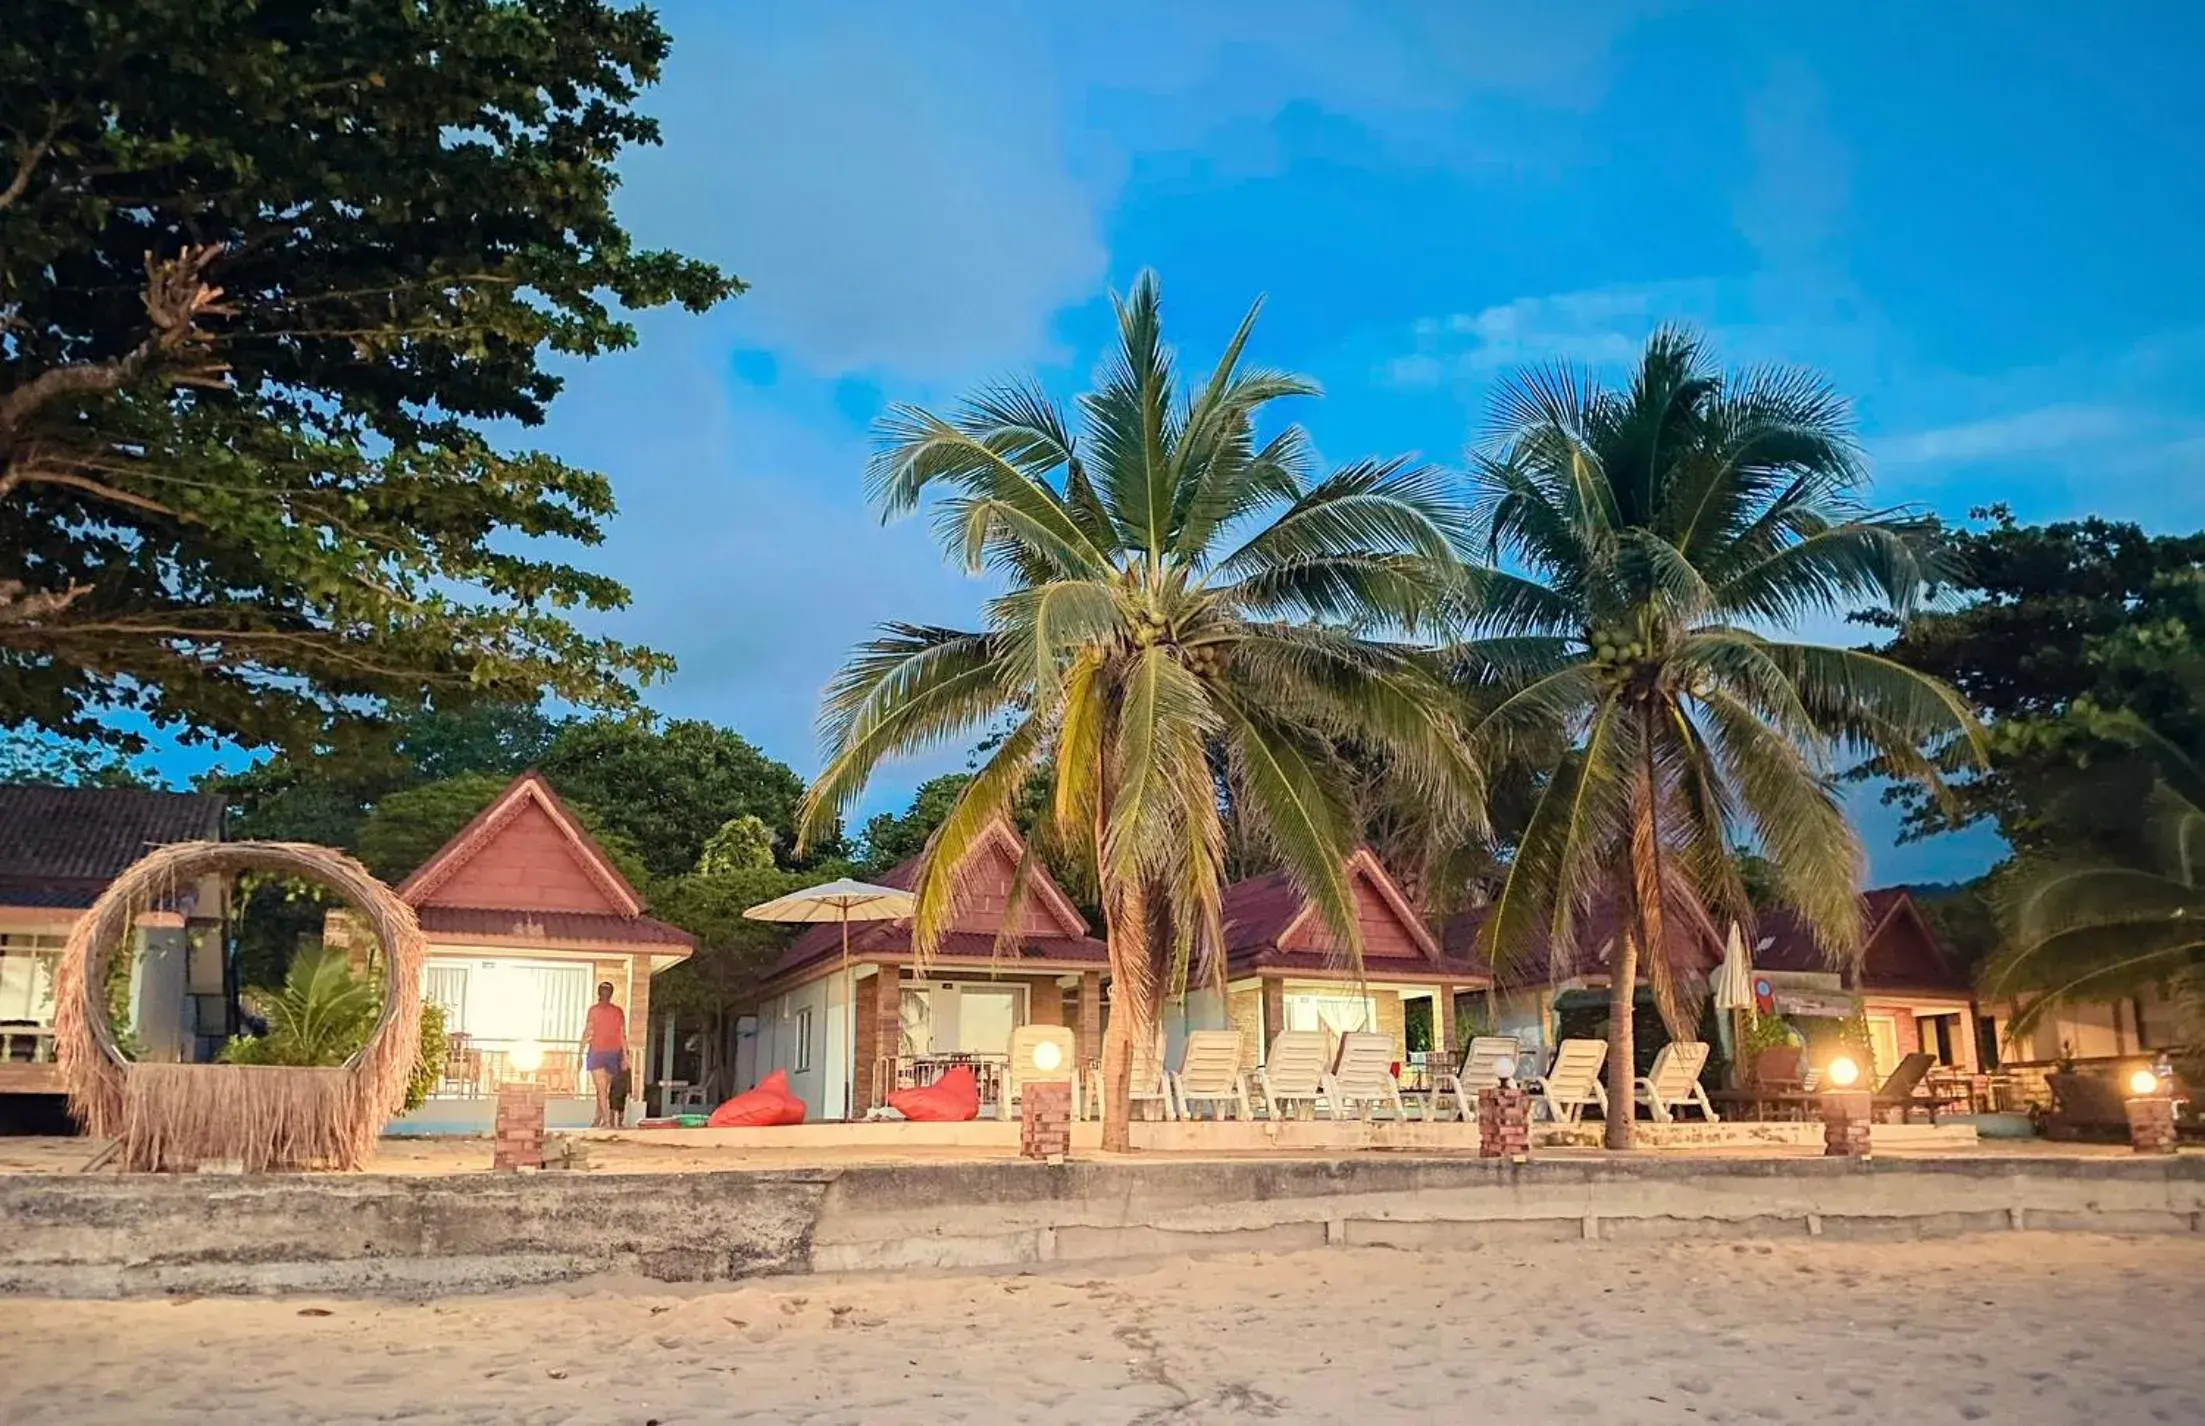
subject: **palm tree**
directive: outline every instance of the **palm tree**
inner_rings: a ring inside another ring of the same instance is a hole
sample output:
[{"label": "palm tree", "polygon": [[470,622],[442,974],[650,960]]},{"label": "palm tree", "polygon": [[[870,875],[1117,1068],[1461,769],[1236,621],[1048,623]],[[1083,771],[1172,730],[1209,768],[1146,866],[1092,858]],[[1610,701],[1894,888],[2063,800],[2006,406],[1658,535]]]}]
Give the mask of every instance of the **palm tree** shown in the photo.
[{"label": "palm tree", "polygon": [[1531,370],[1504,382],[1472,471],[1481,545],[1496,568],[1483,573],[1462,666],[1501,692],[1473,726],[1472,749],[1491,767],[1540,746],[1567,748],[1549,772],[1484,926],[1485,950],[1498,964],[1542,945],[1558,966],[1573,957],[1581,919],[1596,905],[1620,913],[1611,969],[1608,1146],[1630,1146],[1633,1065],[1632,1004],[1643,972],[1674,1034],[1694,1023],[1677,968],[1722,919],[1752,923],[1730,848],[1749,841],[1769,860],[1779,900],[1801,914],[1834,964],[1858,956],[1863,936],[1857,889],[1865,859],[1833,783],[1838,754],[1867,754],[1888,772],[1937,784],[1936,745],[1967,755],[1980,735],[1961,698],[1939,682],[1872,653],[1787,640],[1767,632],[1873,601],[1903,615],[1939,573],[1928,523],[1859,503],[1863,469],[1846,405],[1815,375],[1782,368],[1722,376],[1690,332],[1665,328],[1652,336],[1627,387],[1609,390],[1565,369]]},{"label": "palm tree", "polygon": [[949,923],[960,859],[1039,768],[1053,781],[1050,815],[1059,846],[1077,848],[1094,874],[1108,937],[1114,1003],[1104,1047],[1106,1146],[1127,1148],[1131,1047],[1152,1032],[1164,992],[1222,974],[1219,914],[1228,810],[1259,836],[1355,959],[1360,949],[1344,864],[1359,837],[1340,751],[1347,739],[1383,751],[1396,775],[1468,826],[1480,805],[1450,687],[1415,639],[1457,592],[1468,521],[1440,473],[1397,461],[1360,462],[1318,479],[1306,435],[1293,426],[1260,440],[1257,418],[1272,401],[1317,392],[1304,378],[1240,365],[1256,314],[1251,310],[1200,388],[1183,394],[1160,324],[1158,282],[1144,274],[1117,305],[1118,345],[1078,404],[1081,429],[1032,384],[985,388],[947,417],[899,406],[884,418],[870,485],[885,519],[909,514],[933,491],[936,535],[949,559],[1005,581],[977,632],[893,623],[857,651],[827,690],[822,719],[827,764],[802,808],[806,835],[828,829],[882,760],[970,736],[1001,718],[1008,727],[932,838],[915,888],[914,959],[925,960]]},{"label": "palm tree", "polygon": [[2051,1011],[2064,1005],[2097,1003],[2163,989],[2193,1030],[2205,1029],[2205,764],[2130,713],[2109,716],[2110,731],[2135,745],[2153,761],[2160,779],[2146,817],[2159,853],[2151,865],[2061,865],[2048,861],[2012,868],[2001,879],[2022,888],[2007,904],[2008,940],[1986,967],[1981,981],[1987,994],[2021,1000],[2007,1033],[2016,1039],[2027,1034]]}]

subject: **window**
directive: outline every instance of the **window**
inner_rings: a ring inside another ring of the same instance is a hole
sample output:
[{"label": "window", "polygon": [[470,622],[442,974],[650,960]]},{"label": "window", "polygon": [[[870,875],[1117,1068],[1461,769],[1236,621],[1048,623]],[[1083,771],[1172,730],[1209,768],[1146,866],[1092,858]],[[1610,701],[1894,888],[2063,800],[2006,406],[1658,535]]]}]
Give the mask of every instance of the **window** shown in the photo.
[{"label": "window", "polygon": [[0,1022],[50,1024],[54,1016],[53,983],[64,939],[62,935],[0,934]]},{"label": "window", "polygon": [[580,1037],[589,1005],[594,999],[592,969],[585,966],[540,966],[532,968],[539,1013],[538,1039],[550,1043],[572,1042]]},{"label": "window", "polygon": [[457,1032],[465,1028],[468,978],[468,966],[431,961],[426,970],[424,993],[425,999],[443,1010],[448,1029]]},{"label": "window", "polygon": [[1377,1029],[1376,1002],[1373,998],[1326,994],[1288,993],[1283,999],[1288,1030],[1324,1030],[1335,1036],[1343,1033]]},{"label": "window", "polygon": [[795,1035],[793,1071],[799,1073],[808,1072],[812,1066],[812,1043],[813,1011],[809,1006],[797,1010],[794,1017]]}]

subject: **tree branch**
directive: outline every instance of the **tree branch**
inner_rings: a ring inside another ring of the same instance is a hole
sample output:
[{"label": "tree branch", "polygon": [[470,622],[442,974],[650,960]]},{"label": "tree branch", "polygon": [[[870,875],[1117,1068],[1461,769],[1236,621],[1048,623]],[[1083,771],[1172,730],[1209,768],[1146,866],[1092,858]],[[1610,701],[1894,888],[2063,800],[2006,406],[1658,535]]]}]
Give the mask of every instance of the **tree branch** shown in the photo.
[{"label": "tree branch", "polygon": [[61,397],[109,393],[130,384],[156,364],[181,359],[181,367],[171,378],[199,385],[214,380],[227,368],[206,359],[214,337],[197,324],[204,316],[229,315],[232,310],[219,302],[224,290],[206,283],[206,270],[223,252],[221,244],[187,246],[175,259],[157,260],[149,251],[145,260],[147,279],[143,300],[153,331],[125,355],[106,362],[79,363],[51,368],[0,396],[0,437],[17,429],[35,409]]},{"label": "tree branch", "polygon": [[27,191],[33,175],[59,132],[60,121],[57,117],[50,121],[44,134],[22,151],[12,179],[4,189],[0,189],[0,212],[16,204]]},{"label": "tree branch", "polygon": [[25,594],[26,585],[16,580],[0,580],[0,625],[29,622],[64,610],[91,591],[94,586],[73,583],[63,590]]}]

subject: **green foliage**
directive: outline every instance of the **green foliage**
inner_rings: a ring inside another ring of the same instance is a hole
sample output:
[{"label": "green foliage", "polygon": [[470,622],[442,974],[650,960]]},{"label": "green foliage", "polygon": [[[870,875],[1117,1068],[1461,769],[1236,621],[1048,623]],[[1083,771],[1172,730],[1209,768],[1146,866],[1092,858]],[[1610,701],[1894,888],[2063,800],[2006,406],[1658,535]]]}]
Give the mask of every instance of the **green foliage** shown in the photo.
[{"label": "green foliage", "polygon": [[496,798],[510,780],[494,774],[471,773],[385,795],[360,826],[354,846],[357,854],[373,873],[394,885],[417,868]]},{"label": "green foliage", "polygon": [[[280,991],[249,995],[248,1006],[265,1020],[269,1030],[262,1036],[235,1035],[217,1056],[221,1063],[306,1067],[339,1067],[367,1043],[381,1012],[381,987],[354,977],[343,955],[317,948],[296,957]],[[440,1081],[449,1047],[443,1008],[430,1002],[422,1007],[417,1058],[407,1086],[402,1113],[420,1107]]]},{"label": "green foliage", "polygon": [[1804,1036],[1790,1021],[1778,1014],[1761,1015],[1748,1010],[1744,1017],[1742,1033],[1739,1038],[1739,1058],[1749,1067],[1761,1053],[1805,1044]]},{"label": "green foliage", "polygon": [[728,821],[708,839],[696,867],[698,874],[713,875],[737,871],[771,868],[774,864],[774,831],[756,814],[743,814]]},{"label": "green foliage", "polygon": [[250,996],[248,1006],[268,1024],[267,1034],[257,1037],[235,1036],[220,1054],[221,1062],[312,1067],[340,1065],[366,1042],[381,1007],[378,987],[353,977],[343,955],[318,947],[295,958],[280,991]]},{"label": "green foliage", "polygon": [[421,1010],[417,1058],[406,1088],[403,1112],[410,1112],[420,1107],[434,1092],[442,1078],[449,1052],[449,1034],[444,1007],[425,1000]]},{"label": "green foliage", "polygon": [[0,785],[24,785],[156,788],[159,781],[106,747],[0,728]]},{"label": "green foliage", "polygon": [[741,914],[746,908],[852,871],[845,864],[826,863],[801,872],[758,866],[713,873],[700,872],[659,884],[652,913],[696,935],[700,941],[693,956],[653,980],[653,1004],[656,1009],[677,1013],[709,1015],[727,1012],[744,1003],[800,927],[747,920]]},{"label": "green foliage", "polygon": [[878,813],[867,821],[860,833],[856,862],[863,875],[874,876],[923,853],[928,839],[947,818],[972,776],[969,772],[940,775],[920,785],[906,811],[902,814]]},{"label": "green foliage", "polygon": [[611,211],[618,157],[658,134],[633,105],[662,68],[669,41],[650,10],[597,0],[363,5],[346,0],[12,0],[0,36],[0,722],[133,749],[141,744],[128,713],[191,735],[303,748],[382,702],[556,697],[587,706],[632,706],[635,681],[667,670],[663,656],[578,631],[569,613],[620,608],[627,591],[532,544],[595,545],[615,505],[603,477],[491,436],[539,425],[562,383],[552,364],[632,346],[628,312],[676,302],[701,312],[741,288],[705,263],[635,247]]},{"label": "green foliage", "polygon": [[1856,998],[1852,1014],[1843,1018],[1813,1017],[1805,1019],[1800,1029],[1809,1065],[1822,1069],[1840,1055],[1851,1057],[1861,1069],[1861,1087],[1874,1088],[1896,1065],[1878,1065],[1873,1040],[1862,1003]]},{"label": "green foliage", "polygon": [[1906,786],[1892,790],[1911,836],[1929,836],[1953,826],[1990,821],[2017,852],[2139,858],[2149,843],[2139,810],[2159,774],[2150,756],[2139,754],[2130,720],[2139,719],[2191,758],[2205,756],[2205,708],[2195,695],[2205,669],[2205,535],[2153,536],[2133,525],[2095,519],[2038,526],[2021,525],[2001,506],[1972,512],[1983,527],[1952,534],[1960,577],[1953,583],[1954,607],[1924,611],[1880,651],[1957,686],[1986,716],[1990,732],[1988,769],[1956,780],[1949,808]]},{"label": "green foliage", "polygon": [[[573,723],[562,730],[539,766],[565,800],[594,809],[604,828],[625,838],[654,877],[678,877],[695,868],[708,840],[732,818],[752,814],[777,831],[792,832],[804,782],[791,768],[769,757],[736,732],[701,721],[677,720],[660,724],[608,719]],[[814,852],[824,857],[838,850],[840,838],[830,835],[815,842]]]},{"label": "green foliage", "polygon": [[[1351,737],[1388,757],[1397,775],[1463,827],[1476,820],[1480,785],[1461,743],[1457,701],[1430,652],[1405,640],[1436,630],[1459,591],[1467,525],[1442,473],[1400,461],[1362,461],[1326,475],[1299,427],[1258,435],[1277,401],[1316,393],[1304,378],[1241,364],[1256,314],[1249,312],[1215,366],[1184,381],[1162,330],[1159,284],[1146,273],[1117,305],[1118,341],[1072,416],[1031,382],[983,388],[947,415],[898,406],[883,419],[870,475],[876,506],[891,519],[932,503],[945,558],[1003,583],[977,632],[895,623],[853,654],[826,694],[827,764],[805,803],[805,830],[816,838],[856,798],[882,761],[998,729],[1000,737],[941,817],[916,885],[915,938],[923,953],[949,923],[954,869],[994,819],[1014,815],[1044,770],[1050,798],[1044,820],[1067,862],[1093,867],[1109,934],[1118,1036],[1154,1022],[1161,996],[1221,967],[1219,901],[1228,853],[1228,815],[1263,842],[1356,961],[1361,949],[1344,863],[1361,832],[1340,742]],[[1114,1098],[1105,1122],[1122,1127],[1125,1105]]]},{"label": "green foliage", "polygon": [[[1666,328],[1652,336],[1627,386],[1604,389],[1567,370],[1532,370],[1503,384],[1472,475],[1485,551],[1505,568],[1482,571],[1465,667],[1502,690],[1473,725],[1473,749],[1491,765],[1543,749],[1557,752],[1481,934],[1488,958],[1533,955],[1560,966],[1575,958],[1583,913],[1598,905],[1626,912],[1612,968],[1620,980],[1645,975],[1673,1035],[1693,1033],[1677,968],[1752,908],[1732,847],[1751,845],[1765,862],[1767,896],[1800,915],[1833,958],[1857,957],[1863,937],[1857,890],[1864,857],[1831,775],[1838,754],[1872,748],[1887,771],[1938,786],[1934,752],[1969,757],[1980,735],[1960,696],[1935,679],[1875,654],[1770,637],[1760,631],[1871,601],[1902,618],[1944,570],[1934,527],[1862,501],[1863,468],[1847,404],[1816,375],[1779,368],[1724,374],[1692,333]],[[1613,1025],[1611,1092],[1627,1099],[1634,1034]],[[1609,1145],[1628,1146],[1631,1121],[1620,1114],[1608,1124]]]}]

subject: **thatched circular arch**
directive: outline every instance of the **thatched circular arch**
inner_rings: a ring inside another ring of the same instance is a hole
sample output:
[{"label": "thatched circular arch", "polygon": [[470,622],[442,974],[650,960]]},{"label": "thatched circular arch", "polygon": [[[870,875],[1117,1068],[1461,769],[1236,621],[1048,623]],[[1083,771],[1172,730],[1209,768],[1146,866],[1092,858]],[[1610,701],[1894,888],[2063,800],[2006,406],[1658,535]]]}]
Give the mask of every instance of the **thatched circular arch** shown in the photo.
[{"label": "thatched circular arch", "polygon": [[[354,1170],[364,1165],[384,1124],[401,1108],[418,1050],[424,944],[414,910],[352,857],[324,846],[281,842],[189,842],[160,847],[127,869],[77,922],[65,946],[56,981],[55,1053],[72,1110],[93,1134],[118,1140],[124,1166],[132,1169],[191,1168],[202,1162],[235,1161],[247,1169],[331,1167]],[[108,962],[133,933],[139,917],[205,876],[272,871],[312,880],[338,893],[365,921],[382,946],[385,984],[381,1013],[365,1045],[339,1068],[133,1062],[121,1055],[104,1002]]]}]

